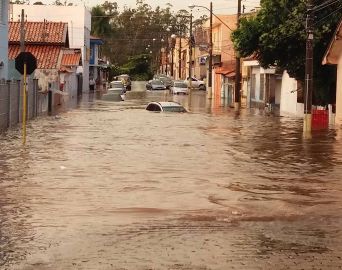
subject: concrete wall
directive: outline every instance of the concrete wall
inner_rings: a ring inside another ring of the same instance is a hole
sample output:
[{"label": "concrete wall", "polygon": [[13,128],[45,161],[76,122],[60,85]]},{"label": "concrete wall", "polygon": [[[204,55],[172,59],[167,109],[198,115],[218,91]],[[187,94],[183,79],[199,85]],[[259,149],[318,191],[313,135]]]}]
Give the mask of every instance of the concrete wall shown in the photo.
[{"label": "concrete wall", "polygon": [[[20,81],[9,81],[5,83],[0,83],[0,131],[3,131],[12,126],[14,126],[22,121],[22,103],[23,99],[22,92],[20,89]],[[28,80],[28,89],[27,87],[28,94],[27,98],[28,110],[28,119],[32,119],[40,114],[47,112],[47,95],[41,94],[38,92],[37,81],[35,80]]]},{"label": "concrete wall", "polygon": [[280,113],[283,114],[287,114],[299,116],[303,116],[304,112],[303,107],[304,109],[303,104],[297,103],[297,89],[298,85],[296,80],[290,77],[286,71],[283,73],[282,80],[281,88],[280,107]]},{"label": "concrete wall", "polygon": [[82,6],[66,6],[44,5],[20,5],[14,4],[10,15],[10,19],[16,20],[18,19],[22,9],[24,9],[28,21],[42,21],[45,19],[49,21],[60,22],[64,22],[68,23],[68,27],[70,48],[74,48],[81,49],[82,57],[82,67],[78,70],[83,72],[83,92],[89,92],[89,60],[91,20],[91,15],[89,10]]},{"label": "concrete wall", "polygon": [[340,53],[340,56],[338,61],[337,70],[337,81],[336,98],[336,123],[338,124],[342,124],[342,53]]},{"label": "concrete wall", "polygon": [[8,0],[1,0],[0,3],[0,64],[1,62],[0,71],[0,80],[3,79],[7,80],[8,78]]}]

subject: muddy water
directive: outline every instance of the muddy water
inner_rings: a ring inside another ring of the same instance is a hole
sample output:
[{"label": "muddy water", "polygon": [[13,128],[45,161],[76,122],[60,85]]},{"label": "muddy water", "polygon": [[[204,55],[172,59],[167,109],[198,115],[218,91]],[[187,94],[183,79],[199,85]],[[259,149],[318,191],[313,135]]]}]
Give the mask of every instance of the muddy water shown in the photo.
[{"label": "muddy water", "polygon": [[168,100],[172,98],[165,93],[152,93],[122,102],[101,101],[94,98],[84,99],[76,109],[55,117],[41,118],[29,124],[27,147],[22,147],[18,130],[13,130],[0,137],[0,269],[210,269],[342,269],[342,234],[341,230],[342,198],[342,141],[337,131],[315,132],[311,139],[303,139],[300,120],[292,118],[267,116],[254,112],[243,111],[238,115],[228,108],[215,108],[199,91],[190,96],[173,97],[192,112],[186,114],[154,113],[143,110],[148,100]]}]

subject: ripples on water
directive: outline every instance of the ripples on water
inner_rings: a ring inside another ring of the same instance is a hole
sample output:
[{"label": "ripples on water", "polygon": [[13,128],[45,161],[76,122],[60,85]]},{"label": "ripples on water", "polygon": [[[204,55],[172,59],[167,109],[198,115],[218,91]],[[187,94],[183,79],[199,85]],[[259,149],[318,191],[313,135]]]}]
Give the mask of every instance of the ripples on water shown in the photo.
[{"label": "ripples on water", "polygon": [[[272,269],[271,264],[281,262],[286,270],[299,265],[305,269],[320,263],[323,269],[338,269],[341,264],[341,212],[342,146],[338,133],[333,130],[314,133],[312,139],[303,139],[300,119],[270,116],[244,111],[239,115],[226,108],[213,109],[202,94],[195,94],[190,100],[186,97],[174,97],[192,111],[186,114],[154,113],[143,110],[148,99],[120,102],[90,101],[81,103],[79,107],[58,117],[41,118],[29,123],[27,147],[22,147],[18,130],[12,130],[0,137],[0,269],[85,269],[194,269],[232,269],[237,266],[246,269]],[[166,98],[158,95],[153,98]]]}]

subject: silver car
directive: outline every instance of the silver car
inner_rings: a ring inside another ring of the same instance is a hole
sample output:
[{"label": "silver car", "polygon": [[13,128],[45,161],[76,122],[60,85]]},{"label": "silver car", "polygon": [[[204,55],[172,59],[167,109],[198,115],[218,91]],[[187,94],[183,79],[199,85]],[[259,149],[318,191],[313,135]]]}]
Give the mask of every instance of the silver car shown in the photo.
[{"label": "silver car", "polygon": [[166,86],[164,84],[161,80],[150,80],[146,85],[146,89],[149,90],[166,90]]},{"label": "silver car", "polygon": [[174,81],[171,87],[171,93],[176,94],[186,94],[190,93],[187,91],[189,91],[188,86],[184,81]]}]

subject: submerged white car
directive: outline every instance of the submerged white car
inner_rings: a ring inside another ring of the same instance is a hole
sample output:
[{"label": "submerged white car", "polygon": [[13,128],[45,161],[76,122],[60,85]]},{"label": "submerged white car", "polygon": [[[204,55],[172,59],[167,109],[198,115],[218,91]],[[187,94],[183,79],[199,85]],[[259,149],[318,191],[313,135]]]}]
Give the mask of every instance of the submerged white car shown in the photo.
[{"label": "submerged white car", "polygon": [[171,102],[171,101],[169,102],[151,102],[147,105],[146,110],[150,111],[159,112],[187,112],[187,110],[180,104],[175,102]]}]

